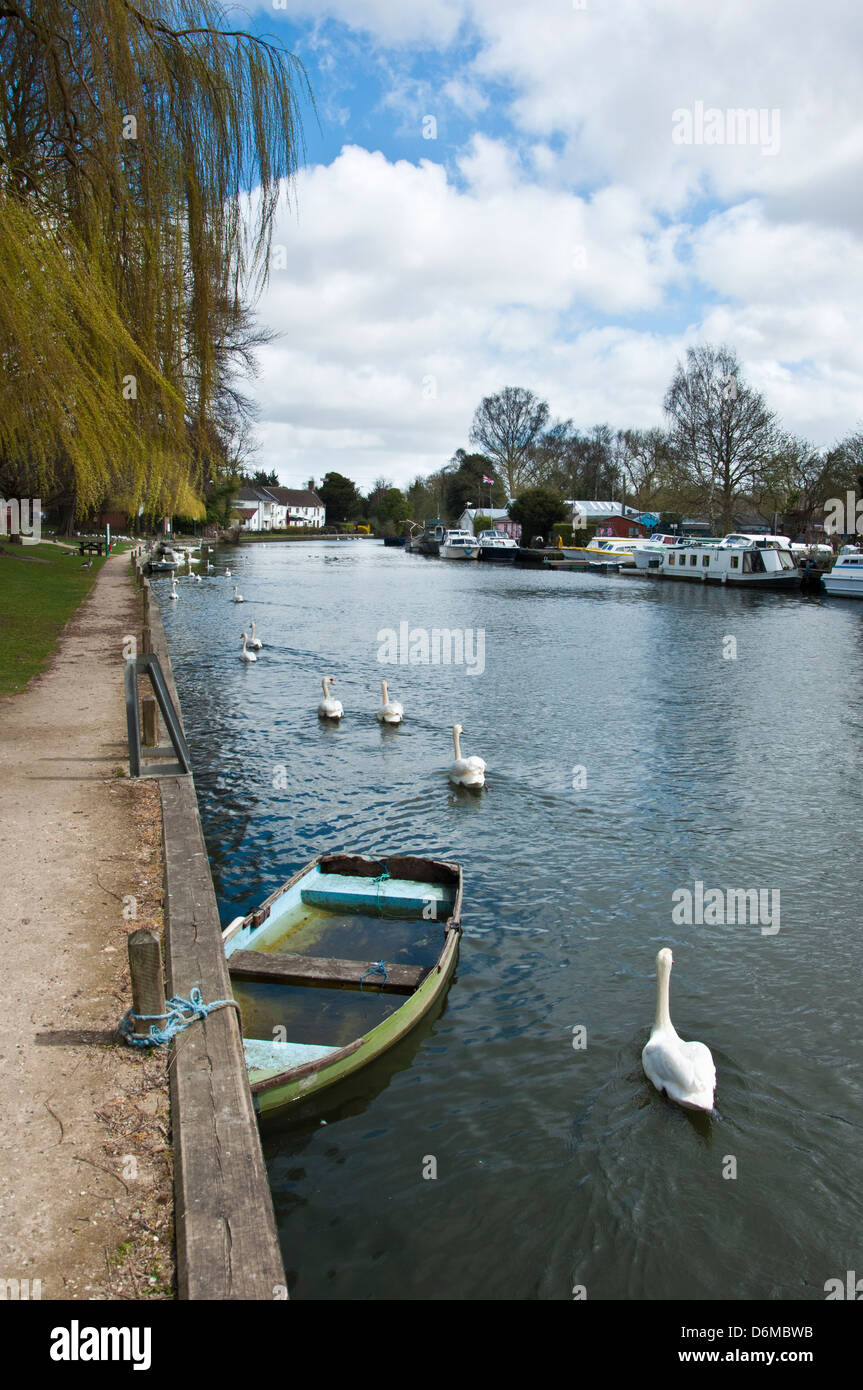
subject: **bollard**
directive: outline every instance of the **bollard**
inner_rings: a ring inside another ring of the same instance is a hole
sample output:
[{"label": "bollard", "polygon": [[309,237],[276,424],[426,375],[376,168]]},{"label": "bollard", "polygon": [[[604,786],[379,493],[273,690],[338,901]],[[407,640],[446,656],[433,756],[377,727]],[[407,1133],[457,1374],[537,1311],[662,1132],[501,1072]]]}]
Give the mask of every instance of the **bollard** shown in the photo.
[{"label": "bollard", "polygon": [[146,694],[141,701],[142,729],[142,745],[148,747],[156,747],[158,742],[157,706],[155,698]]},{"label": "bollard", "polygon": [[153,651],[152,638],[152,631],[151,626],[147,625],[142,627],[140,649],[141,653],[149,653]]},{"label": "bollard", "polygon": [[144,580],[142,587],[142,609],[143,623],[148,626],[150,615],[149,611],[150,595],[150,585],[148,580]]},{"label": "bollard", "polygon": [[[145,929],[138,929],[128,937],[128,952],[131,980],[133,1014],[142,1019],[146,1017],[156,1022],[164,1021],[165,1011],[165,1002],[160,939],[155,933]],[[134,1036],[145,1037],[149,1034],[150,1021],[139,1021],[137,1017],[133,1022]]]}]

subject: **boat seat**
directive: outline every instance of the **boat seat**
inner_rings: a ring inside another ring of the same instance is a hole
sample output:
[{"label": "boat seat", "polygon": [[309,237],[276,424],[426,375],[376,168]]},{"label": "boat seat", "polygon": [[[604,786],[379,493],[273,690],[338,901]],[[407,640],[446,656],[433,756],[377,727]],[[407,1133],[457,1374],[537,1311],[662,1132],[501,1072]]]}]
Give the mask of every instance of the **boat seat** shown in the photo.
[{"label": "boat seat", "polygon": [[252,1073],[277,1073],[320,1060],[330,1054],[340,1050],[337,1046],[330,1046],[287,1042],[281,1043],[272,1041],[252,1039],[244,1039],[243,1043],[246,1065]]},{"label": "boat seat", "polygon": [[231,978],[274,984],[319,986],[339,988],[374,989],[384,993],[413,994],[432,967],[386,964],[387,979],[373,969],[373,962],[310,957],[297,954],[273,954],[259,951],[237,950],[226,959]]}]

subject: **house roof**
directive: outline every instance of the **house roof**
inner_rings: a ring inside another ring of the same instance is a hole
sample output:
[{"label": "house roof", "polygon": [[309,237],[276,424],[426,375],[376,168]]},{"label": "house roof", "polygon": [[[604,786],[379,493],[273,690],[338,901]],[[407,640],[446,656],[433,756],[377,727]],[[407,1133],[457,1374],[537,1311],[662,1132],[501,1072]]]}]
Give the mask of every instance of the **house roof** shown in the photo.
[{"label": "house roof", "polygon": [[285,506],[291,506],[313,508],[319,508],[325,505],[314,490],[304,489],[297,490],[278,486],[273,486],[266,489],[273,499]]},{"label": "house roof", "polygon": [[245,519],[251,519],[255,514],[258,508],[254,507],[235,507],[234,509],[237,514]]},{"label": "house roof", "polygon": [[266,503],[272,503],[273,499],[268,490],[248,483],[240,487],[236,495],[236,500],[247,503],[261,504],[261,502]]},{"label": "house roof", "polygon": [[624,507],[620,501],[582,500],[577,500],[567,504],[572,507],[572,509],[589,518],[594,518],[624,515],[628,517],[638,518],[643,514],[637,510],[628,506]]}]

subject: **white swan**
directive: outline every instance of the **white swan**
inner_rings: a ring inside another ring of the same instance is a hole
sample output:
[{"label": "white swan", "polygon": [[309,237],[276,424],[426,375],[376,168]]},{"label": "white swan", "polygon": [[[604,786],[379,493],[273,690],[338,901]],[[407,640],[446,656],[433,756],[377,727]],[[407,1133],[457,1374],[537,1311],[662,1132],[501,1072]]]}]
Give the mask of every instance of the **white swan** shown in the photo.
[{"label": "white swan", "polygon": [[225,573],[225,577],[230,578],[231,576],[231,572],[229,568],[226,568]]},{"label": "white swan", "polygon": [[477,756],[463,758],[460,751],[459,736],[465,731],[460,724],[455,724],[452,729],[455,758],[449,769],[449,780],[458,785],[469,787],[480,787],[484,785],[486,762]]},{"label": "white swan", "polygon": [[404,715],[403,706],[398,702],[389,700],[387,682],[382,680],[381,684],[382,696],[382,704],[376,712],[376,718],[380,723],[395,724],[402,722]]},{"label": "white swan", "polygon": [[238,586],[234,585],[233,588],[233,592],[232,601],[236,603],[240,603],[244,602],[243,596],[238,594]]},{"label": "white swan", "polygon": [[171,591],[169,597],[172,601],[178,599],[178,594],[176,588],[176,579],[175,574],[172,570],[171,575]]},{"label": "white swan", "polygon": [[323,719],[339,720],[343,715],[343,708],[341,703],[330,696],[328,686],[334,684],[334,677],[326,677],[321,681],[324,692],[324,698],[318,706],[318,716]]},{"label": "white swan", "polygon": [[662,948],[656,956],[657,985],[657,1002],[655,1023],[649,1040],[642,1051],[642,1062],[645,1073],[657,1090],[666,1092],[668,1097],[685,1108],[703,1111],[712,1111],[716,1076],[715,1066],[709,1049],[702,1042],[685,1042],[680,1039],[671,1022],[669,1008],[669,983],[673,957],[670,949]]},{"label": "white swan", "polygon": [[243,631],[242,638],[242,651],[239,659],[244,662],[255,662],[256,658],[255,654],[247,649],[247,634]]},{"label": "white swan", "polygon": [[253,619],[250,626],[251,630],[251,634],[248,645],[253,650],[260,650],[263,644],[255,635],[255,624]]},{"label": "white swan", "polygon": [[201,579],[200,574],[194,574],[194,579],[196,583],[202,583]]}]

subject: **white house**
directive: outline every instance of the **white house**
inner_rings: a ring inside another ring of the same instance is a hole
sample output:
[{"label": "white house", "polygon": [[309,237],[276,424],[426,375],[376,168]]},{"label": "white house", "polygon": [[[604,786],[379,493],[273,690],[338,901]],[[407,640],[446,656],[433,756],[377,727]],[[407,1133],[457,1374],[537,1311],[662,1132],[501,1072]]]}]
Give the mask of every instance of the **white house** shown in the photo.
[{"label": "white house", "polygon": [[256,532],[286,529],[290,527],[319,528],[325,524],[325,508],[320,498],[312,489],[294,490],[276,486],[266,487],[245,483],[234,499],[234,509],[240,518],[241,529]]},{"label": "white house", "polygon": [[490,508],[466,508],[458,519],[457,526],[474,534],[474,517],[479,516],[491,517],[491,528],[500,530],[518,539],[522,528],[511,520],[507,509]]},{"label": "white house", "polygon": [[266,489],[283,509],[284,515],[283,526],[314,528],[322,527],[325,523],[325,510],[323,502],[312,488],[297,490],[274,486]]}]

